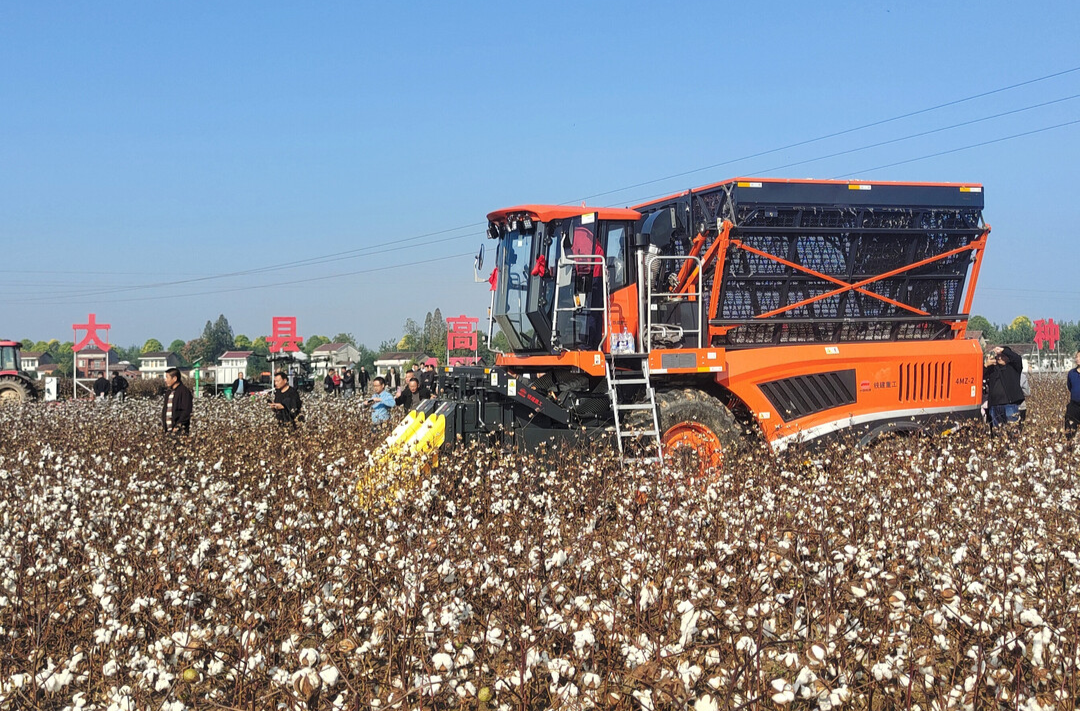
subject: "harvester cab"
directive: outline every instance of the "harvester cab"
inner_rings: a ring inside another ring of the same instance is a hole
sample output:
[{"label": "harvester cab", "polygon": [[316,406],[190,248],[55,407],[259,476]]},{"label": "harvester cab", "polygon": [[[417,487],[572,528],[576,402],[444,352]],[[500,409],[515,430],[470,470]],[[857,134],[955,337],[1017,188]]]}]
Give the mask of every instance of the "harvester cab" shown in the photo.
[{"label": "harvester cab", "polygon": [[[492,367],[447,367],[440,377],[441,399],[433,413],[413,412],[412,419],[439,415],[438,436],[426,440],[428,447],[493,435],[530,448],[542,442],[614,439],[622,462],[660,461],[677,449],[692,453],[703,470],[719,466],[751,431],[777,451],[835,434],[852,433],[863,443],[889,432],[948,429],[980,412],[982,356],[978,342],[964,336],[989,227],[982,221],[983,193],[980,184],[859,182],[739,178],[676,194],[629,209],[524,205],[489,213],[488,237],[497,242],[490,315],[511,346]],[[385,451],[416,445],[419,429],[389,440]]]},{"label": "harvester cab", "polygon": [[29,375],[21,370],[21,343],[16,341],[0,341],[0,406],[28,401],[36,398],[36,390],[32,380]]}]

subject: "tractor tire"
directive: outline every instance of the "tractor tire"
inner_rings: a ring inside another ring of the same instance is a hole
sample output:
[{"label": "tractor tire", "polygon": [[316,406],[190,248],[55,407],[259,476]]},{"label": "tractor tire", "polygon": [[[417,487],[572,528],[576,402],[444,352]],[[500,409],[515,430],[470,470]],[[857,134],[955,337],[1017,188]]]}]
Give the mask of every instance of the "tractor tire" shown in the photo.
[{"label": "tractor tire", "polygon": [[696,460],[701,474],[706,476],[710,470],[718,471],[723,469],[725,460],[732,461],[740,445],[742,431],[732,412],[716,398],[698,389],[686,388],[658,392],[656,396],[661,437],[665,458],[675,459],[690,453]]},{"label": "tractor tire", "polygon": [[0,406],[19,404],[29,401],[32,397],[31,392],[24,382],[11,378],[2,378],[0,381]]}]

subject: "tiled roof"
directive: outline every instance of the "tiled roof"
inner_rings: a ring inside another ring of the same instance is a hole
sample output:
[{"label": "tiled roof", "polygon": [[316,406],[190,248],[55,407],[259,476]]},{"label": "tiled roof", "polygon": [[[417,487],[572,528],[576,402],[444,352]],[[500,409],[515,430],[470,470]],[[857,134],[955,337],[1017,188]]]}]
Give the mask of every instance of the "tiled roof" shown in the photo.
[{"label": "tiled roof", "polygon": [[255,352],[251,351],[227,351],[221,355],[219,359],[241,359],[246,358],[250,356]]},{"label": "tiled roof", "polygon": [[313,353],[326,352],[335,352],[351,344],[343,343],[329,343],[318,347],[313,350]]},{"label": "tiled roof", "polygon": [[173,352],[148,352],[140,355],[140,359],[151,358],[166,358],[170,356],[175,355]]},{"label": "tiled roof", "polygon": [[381,361],[392,360],[400,360],[404,361],[411,360],[416,360],[428,357],[426,353],[418,351],[413,351],[411,352],[388,352],[380,354],[377,359]]}]

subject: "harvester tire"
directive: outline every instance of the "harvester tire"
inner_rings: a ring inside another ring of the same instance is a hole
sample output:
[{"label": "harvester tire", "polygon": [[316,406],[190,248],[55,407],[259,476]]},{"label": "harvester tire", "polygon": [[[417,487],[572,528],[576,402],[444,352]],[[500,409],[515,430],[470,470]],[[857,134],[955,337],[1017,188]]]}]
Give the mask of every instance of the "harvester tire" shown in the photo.
[{"label": "harvester tire", "polygon": [[687,388],[657,392],[656,397],[661,438],[666,457],[678,457],[682,448],[693,447],[702,475],[711,470],[722,470],[725,460],[732,459],[740,444],[742,431],[733,414],[721,401],[701,390]]},{"label": "harvester tire", "polygon": [[23,403],[31,399],[31,393],[28,387],[20,381],[12,378],[2,378],[0,381],[0,406]]}]

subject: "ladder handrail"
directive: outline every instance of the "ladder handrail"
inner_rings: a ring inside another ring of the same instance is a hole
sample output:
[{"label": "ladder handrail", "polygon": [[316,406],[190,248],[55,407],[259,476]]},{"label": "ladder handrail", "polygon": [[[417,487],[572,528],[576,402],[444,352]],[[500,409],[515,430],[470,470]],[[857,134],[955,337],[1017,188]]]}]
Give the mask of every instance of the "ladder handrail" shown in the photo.
[{"label": "ladder handrail", "polygon": [[652,278],[647,274],[645,278],[646,292],[645,304],[646,308],[646,328],[643,335],[645,353],[652,352],[652,322],[654,298],[659,306],[661,296],[668,302],[680,300],[692,300],[697,299],[696,329],[681,329],[683,333],[697,334],[697,348],[702,348],[704,331],[702,290],[701,285],[702,261],[701,257],[690,255],[683,256],[675,255],[646,255],[643,260],[644,271],[650,271],[653,262],[669,261],[684,262],[692,261],[697,263],[691,279],[687,284],[696,284],[696,291],[668,292],[658,292],[654,291]]},{"label": "ladder handrail", "polygon": [[[654,438],[658,462],[663,462],[663,448],[654,389],[651,382],[648,364],[648,356],[640,354],[636,354],[640,360],[642,378],[652,421],[652,430],[647,430],[637,435],[631,434],[627,435],[641,437],[650,436]],[[626,458],[623,443],[624,438],[620,413],[626,406],[620,407],[618,395],[619,379],[614,376],[614,355],[605,359],[605,376],[612,405],[617,446],[619,455],[620,464],[625,464]]]}]

